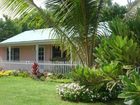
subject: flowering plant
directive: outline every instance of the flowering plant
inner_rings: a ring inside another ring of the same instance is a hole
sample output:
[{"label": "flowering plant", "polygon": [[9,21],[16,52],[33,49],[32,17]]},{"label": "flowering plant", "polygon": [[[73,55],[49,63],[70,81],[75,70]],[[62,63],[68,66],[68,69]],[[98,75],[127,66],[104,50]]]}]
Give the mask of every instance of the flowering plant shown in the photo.
[{"label": "flowering plant", "polygon": [[32,65],[32,73],[33,75],[37,75],[39,72],[40,74],[39,69],[39,65],[38,64],[34,62]]},{"label": "flowering plant", "polygon": [[15,70],[1,70],[0,73],[0,77],[4,76],[8,76],[12,74],[14,71]]},{"label": "flowering plant", "polygon": [[119,90],[119,86],[116,87],[116,90],[115,88],[111,91],[110,92],[107,88],[106,90],[106,87],[103,87],[98,91],[92,88],[89,88],[85,86],[81,86],[77,83],[71,83],[67,84],[62,84],[57,87],[58,93],[61,97],[61,98],[65,100],[76,101],[89,102],[102,101],[104,102],[117,98],[117,94],[118,95],[120,91]]}]

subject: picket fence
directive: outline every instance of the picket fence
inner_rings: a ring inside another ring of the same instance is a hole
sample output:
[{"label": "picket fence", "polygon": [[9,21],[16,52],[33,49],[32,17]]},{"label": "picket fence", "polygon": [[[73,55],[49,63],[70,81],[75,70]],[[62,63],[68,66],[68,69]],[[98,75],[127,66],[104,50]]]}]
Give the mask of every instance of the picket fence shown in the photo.
[{"label": "picket fence", "polygon": [[[38,62],[39,66],[39,68],[40,72],[44,72],[45,71],[53,73],[67,73],[74,69],[78,64],[77,63],[65,62],[61,62],[55,61],[57,62],[48,61],[46,62]],[[0,61],[0,69],[9,70],[22,70],[31,71],[32,67],[32,63],[33,65],[34,61],[10,61],[12,62],[6,61]]]}]

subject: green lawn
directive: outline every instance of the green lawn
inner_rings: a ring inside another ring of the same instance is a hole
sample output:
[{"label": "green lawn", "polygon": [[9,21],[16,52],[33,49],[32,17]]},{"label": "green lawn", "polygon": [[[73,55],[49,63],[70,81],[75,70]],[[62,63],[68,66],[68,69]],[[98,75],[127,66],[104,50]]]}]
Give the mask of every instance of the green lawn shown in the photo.
[{"label": "green lawn", "polygon": [[119,104],[120,102],[115,101],[115,102],[103,104],[104,103],[96,103],[92,104],[86,103],[75,103],[64,101],[62,101],[60,97],[57,95],[56,91],[56,87],[58,84],[59,83],[49,82],[45,81],[47,82],[36,81],[29,78],[11,77],[4,77],[0,78],[0,105],[122,105],[124,104]]}]

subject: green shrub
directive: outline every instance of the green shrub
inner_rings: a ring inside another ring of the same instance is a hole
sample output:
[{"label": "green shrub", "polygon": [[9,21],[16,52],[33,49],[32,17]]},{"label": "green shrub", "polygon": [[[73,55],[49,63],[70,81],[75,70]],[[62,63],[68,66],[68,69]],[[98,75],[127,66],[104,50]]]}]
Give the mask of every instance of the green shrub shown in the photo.
[{"label": "green shrub", "polygon": [[124,86],[122,93],[119,95],[119,98],[121,98],[125,99],[124,103],[128,105],[139,105],[140,103],[140,74],[138,72],[134,71],[128,76],[122,76],[122,82]]},{"label": "green shrub", "polygon": [[58,89],[59,93],[63,99],[73,101],[93,102],[98,101],[105,101],[105,102],[110,100],[115,99],[119,96],[117,95],[120,94],[122,90],[122,84],[121,84],[119,76],[125,74],[122,68],[119,64],[118,62],[112,62],[109,64],[103,65],[103,66],[99,68],[95,68],[81,67],[80,66],[75,69],[72,73],[72,77],[75,82],[75,83],[61,85]]},{"label": "green shrub", "polygon": [[46,79],[51,82],[62,83],[72,83],[74,81],[70,79],[52,79],[48,78],[50,79]]},{"label": "green shrub", "polygon": [[109,77],[113,79],[117,79],[119,76],[120,75],[124,74],[122,67],[117,63],[119,62],[112,62],[109,64],[107,64],[101,67],[101,71],[102,70],[104,75],[107,77]]},{"label": "green shrub", "polygon": [[25,77],[25,78],[30,76],[30,74],[26,71],[21,71],[23,72],[19,72],[18,76]]},{"label": "green shrub", "polygon": [[98,86],[99,86],[99,87],[103,85],[105,83],[103,73],[101,70],[98,70],[94,68],[91,69],[87,67],[77,67],[74,71],[73,69],[72,76],[74,81],[79,83],[81,85],[92,86],[90,87],[95,86],[93,87]]},{"label": "green shrub", "polygon": [[41,76],[40,79],[41,81],[45,81],[46,79],[46,77],[45,76]]},{"label": "green shrub", "polygon": [[26,77],[24,78],[29,77],[30,77],[30,73],[27,71],[19,70],[15,70],[12,74],[14,76]]},{"label": "green shrub", "polygon": [[111,90],[115,87],[113,86],[120,84],[118,85],[122,85],[122,84],[120,80],[119,76],[125,74],[125,73],[122,68],[118,63],[119,62],[112,62],[109,64],[105,64],[107,65],[102,66],[101,70],[102,70],[104,77],[104,78],[106,81],[106,87],[110,90]]},{"label": "green shrub", "polygon": [[102,67],[97,69],[93,68],[92,69],[87,67],[79,67],[77,68],[72,72],[73,78],[74,81],[79,83],[80,85],[84,85],[88,87],[96,88],[97,89],[101,89],[99,88],[105,85],[107,85],[108,88],[112,89],[113,87],[114,86],[120,83],[119,75],[125,74],[124,73],[122,67],[117,63],[119,62],[112,62],[109,64],[107,64],[103,66]]},{"label": "green shrub", "polygon": [[128,39],[128,37],[117,36],[113,36],[102,40],[102,42],[99,46],[99,47],[96,48],[96,57],[97,57],[96,61],[100,64],[102,65],[111,63],[111,61],[117,61],[120,63],[118,64],[125,65],[131,65],[138,66],[140,61],[140,55],[139,57],[140,51],[140,47],[139,49],[138,44],[131,39]]},{"label": "green shrub", "polygon": [[71,73],[64,74],[58,73],[52,73],[49,77],[48,75],[49,78],[54,79],[70,79],[71,77]]}]

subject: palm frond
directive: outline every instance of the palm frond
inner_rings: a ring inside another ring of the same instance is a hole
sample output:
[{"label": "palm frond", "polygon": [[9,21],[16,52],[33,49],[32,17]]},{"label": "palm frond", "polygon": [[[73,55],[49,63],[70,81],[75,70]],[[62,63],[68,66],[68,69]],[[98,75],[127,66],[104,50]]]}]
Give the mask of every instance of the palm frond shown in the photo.
[{"label": "palm frond", "polygon": [[10,15],[11,15],[12,18],[14,18],[21,17],[19,16],[26,14],[24,13],[29,13],[34,10],[36,9],[34,7],[31,3],[31,1],[25,0],[5,0],[1,2],[0,12],[1,11],[5,11]]},{"label": "palm frond", "polygon": [[126,14],[126,18],[132,18],[136,15],[137,11],[137,8],[140,8],[140,0],[135,0],[135,1],[130,3],[129,5],[128,3],[128,13]]}]

